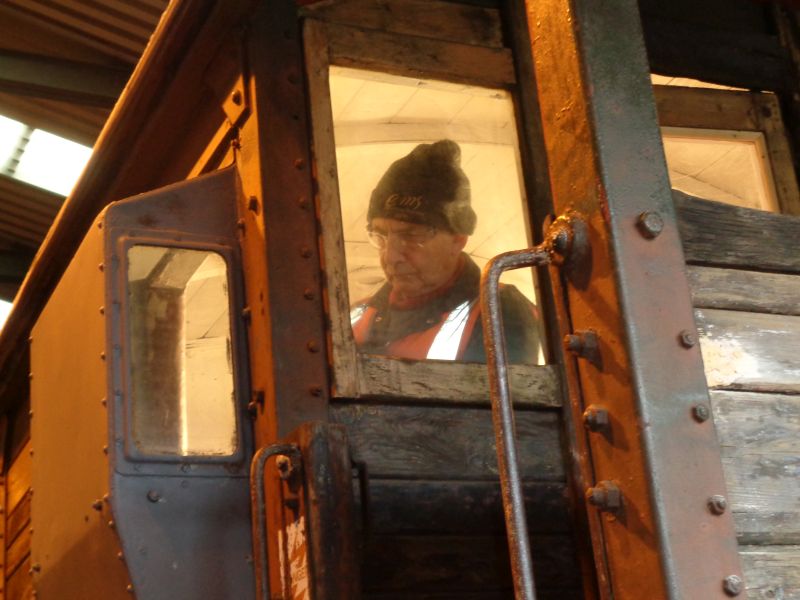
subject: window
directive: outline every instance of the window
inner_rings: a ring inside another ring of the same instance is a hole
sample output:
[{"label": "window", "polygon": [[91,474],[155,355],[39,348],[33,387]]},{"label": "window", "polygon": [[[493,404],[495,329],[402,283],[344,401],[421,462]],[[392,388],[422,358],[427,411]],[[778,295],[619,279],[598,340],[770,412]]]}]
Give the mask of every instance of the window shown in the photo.
[{"label": "window", "polygon": [[130,346],[130,433],[135,452],[147,455],[183,457],[192,456],[228,456],[237,452],[237,425],[235,408],[227,268],[223,256],[211,251],[134,244],[127,251],[127,293]]},{"label": "window", "polygon": [[[496,254],[530,246],[526,197],[519,154],[513,99],[514,74],[510,51],[467,46],[453,52],[446,42],[381,38],[371,43],[368,32],[360,31],[358,45],[349,44],[350,34],[343,26],[307,21],[305,32],[323,236],[334,361],[334,396],[352,397],[367,395],[416,396],[484,402],[486,397],[486,369],[477,306],[477,282],[481,268]],[[543,363],[536,280],[529,268],[505,274],[501,298],[513,376],[523,397],[554,375],[547,369],[533,366]],[[456,251],[461,260],[448,278],[425,277],[425,267],[438,267],[440,254],[426,251],[443,240],[449,252],[453,238],[463,238]],[[474,273],[475,291],[419,320],[420,313],[461,285],[466,266]],[[399,191],[393,184],[424,177],[425,181],[435,181],[449,191],[418,193],[408,186]],[[474,210],[474,228],[463,224]],[[519,339],[525,358],[514,356]],[[427,53],[416,46],[438,45]],[[413,279],[431,284],[426,286],[409,283]],[[402,250],[402,260],[390,256]],[[417,263],[407,256],[416,251]],[[393,270],[389,263],[406,265]]]}]

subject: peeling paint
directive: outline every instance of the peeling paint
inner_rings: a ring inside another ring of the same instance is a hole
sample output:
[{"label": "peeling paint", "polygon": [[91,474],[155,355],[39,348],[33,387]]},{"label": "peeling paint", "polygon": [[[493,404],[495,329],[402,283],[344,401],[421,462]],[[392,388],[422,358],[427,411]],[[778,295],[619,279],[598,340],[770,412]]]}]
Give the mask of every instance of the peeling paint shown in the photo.
[{"label": "peeling paint", "polygon": [[700,338],[700,344],[708,386],[713,387],[727,386],[737,381],[757,377],[759,373],[759,367],[757,358],[747,352],[737,340],[727,336],[716,338],[703,334]]}]

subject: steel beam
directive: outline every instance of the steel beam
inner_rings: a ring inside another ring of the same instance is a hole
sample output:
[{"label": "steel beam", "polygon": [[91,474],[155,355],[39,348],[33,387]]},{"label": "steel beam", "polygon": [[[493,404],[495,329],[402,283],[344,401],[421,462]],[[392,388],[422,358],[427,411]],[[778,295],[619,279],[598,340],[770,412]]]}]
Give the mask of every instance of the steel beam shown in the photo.
[{"label": "steel beam", "polygon": [[595,484],[587,491],[587,510],[602,510],[602,532],[594,541],[607,555],[608,572],[598,574],[601,583],[608,575],[614,599],[709,599],[730,597],[743,590],[732,515],[709,508],[709,498],[725,494],[719,447],[714,429],[699,347],[680,334],[694,331],[693,313],[655,109],[636,0],[526,0],[556,215],[573,209],[587,221],[592,254],[588,272],[571,274],[565,284],[572,344],[590,332],[597,335],[598,347],[594,359],[575,351],[576,376],[570,384],[582,405],[577,408],[608,417],[608,427],[587,431]]}]

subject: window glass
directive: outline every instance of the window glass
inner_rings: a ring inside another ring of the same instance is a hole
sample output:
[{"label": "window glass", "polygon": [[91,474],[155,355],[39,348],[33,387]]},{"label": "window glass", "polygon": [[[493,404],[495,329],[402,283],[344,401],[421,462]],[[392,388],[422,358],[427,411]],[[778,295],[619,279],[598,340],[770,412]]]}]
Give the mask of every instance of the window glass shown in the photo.
[{"label": "window glass", "polygon": [[128,304],[130,343],[131,432],[136,449],[143,454],[185,456],[221,456],[233,454],[237,448],[237,435],[226,263],[222,256],[215,252],[142,245],[135,245],[128,250]]},{"label": "window glass", "polygon": [[777,211],[778,204],[763,134],[759,132],[745,132],[672,127],[662,127],[662,134],[670,181],[672,187],[694,196],[760,210]]},{"label": "window glass", "polygon": [[[481,325],[477,309],[479,271],[493,255],[530,246],[512,97],[507,91],[426,79],[409,78],[356,69],[331,66],[330,88],[352,326],[359,351],[403,358],[484,361]],[[535,282],[532,270],[524,269],[505,274],[501,295],[510,360],[533,364],[541,362],[540,333]]]}]

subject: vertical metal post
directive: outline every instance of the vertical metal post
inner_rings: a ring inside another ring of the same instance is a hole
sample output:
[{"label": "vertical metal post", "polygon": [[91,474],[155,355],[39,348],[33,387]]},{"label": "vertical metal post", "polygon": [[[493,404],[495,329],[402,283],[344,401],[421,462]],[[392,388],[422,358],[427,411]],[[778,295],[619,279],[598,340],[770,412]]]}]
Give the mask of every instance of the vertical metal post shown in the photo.
[{"label": "vertical metal post", "polygon": [[555,212],[572,209],[586,218],[592,253],[586,276],[566,282],[566,301],[575,341],[589,331],[598,343],[593,359],[576,352],[575,359],[584,410],[593,404],[609,414],[609,431],[588,434],[596,485],[587,491],[588,510],[604,510],[602,538],[594,541],[605,546],[614,598],[722,599],[732,595],[726,581],[741,575],[731,513],[715,514],[707,509],[707,498],[724,493],[725,485],[713,421],[693,418],[698,410],[708,410],[709,403],[699,348],[680,344],[680,331],[693,329],[693,313],[657,121],[636,0],[526,0]]}]

